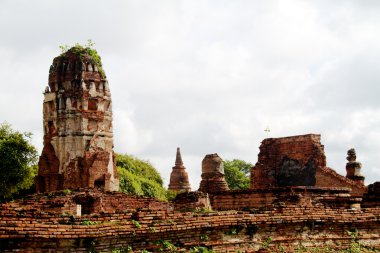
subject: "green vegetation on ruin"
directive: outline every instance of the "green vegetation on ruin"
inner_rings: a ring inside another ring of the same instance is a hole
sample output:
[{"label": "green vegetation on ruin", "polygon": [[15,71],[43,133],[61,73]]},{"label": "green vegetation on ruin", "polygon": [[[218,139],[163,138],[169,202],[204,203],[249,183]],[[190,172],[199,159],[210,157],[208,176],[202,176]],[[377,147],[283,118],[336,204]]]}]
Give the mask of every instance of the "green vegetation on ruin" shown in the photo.
[{"label": "green vegetation on ruin", "polygon": [[305,247],[302,243],[295,247],[279,245],[274,247],[270,248],[270,246],[273,241],[272,237],[268,237],[262,244],[261,249],[268,250],[265,252],[274,253],[285,253],[289,252],[300,253],[361,253],[380,252],[378,249],[367,246],[359,242],[359,233],[357,229],[353,229],[349,231],[346,231],[347,235],[351,237],[351,242],[348,248],[339,248],[339,243],[338,241],[334,247],[328,245],[324,246]]},{"label": "green vegetation on ruin", "polygon": [[[181,250],[180,250],[174,245],[171,243],[167,241],[162,240],[158,240],[154,243],[159,247],[157,250],[153,251],[149,251],[145,249],[144,249],[140,251],[141,253],[162,252],[172,253],[185,252]],[[195,246],[191,248],[190,248],[188,252],[193,253],[215,253],[215,251],[211,250],[206,247],[200,246]],[[131,246],[126,246],[128,247],[123,247],[115,249],[112,249],[111,253],[128,253],[135,252]],[[93,250],[89,252],[95,252],[97,251]]]},{"label": "green vegetation on ruin", "polygon": [[81,225],[96,225],[100,223],[98,222],[89,220],[85,220],[81,222]]},{"label": "green vegetation on ruin", "polygon": [[131,223],[137,228],[141,228],[141,224],[137,221],[133,219],[132,218]]},{"label": "green vegetation on ruin", "polygon": [[102,64],[101,58],[98,53],[96,49],[93,48],[95,44],[92,40],[88,40],[87,44],[85,45],[84,46],[78,43],[71,47],[67,45],[62,45],[58,47],[61,49],[61,53],[59,57],[64,58],[69,54],[74,54],[79,56],[82,61],[86,60],[90,60],[90,63],[94,64],[98,69],[99,72],[102,77],[105,77],[105,73]]}]

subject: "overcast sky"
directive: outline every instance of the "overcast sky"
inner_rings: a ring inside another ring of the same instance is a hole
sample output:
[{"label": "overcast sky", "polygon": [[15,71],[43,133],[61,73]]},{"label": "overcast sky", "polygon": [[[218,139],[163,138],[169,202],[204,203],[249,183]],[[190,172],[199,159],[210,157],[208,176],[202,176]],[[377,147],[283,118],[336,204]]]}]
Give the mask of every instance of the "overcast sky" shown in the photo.
[{"label": "overcast sky", "polygon": [[54,57],[60,54],[59,45],[80,43],[84,44],[91,38],[103,61],[103,65],[109,81],[113,99],[115,152],[130,154],[148,160],[161,172],[167,186],[177,147],[181,147],[183,159],[188,171],[193,190],[199,187],[202,159],[206,154],[217,153],[225,160],[236,158],[256,163],[260,144],[266,136],[264,129],[270,127],[269,138],[312,133],[321,133],[329,166],[345,176],[346,151],[350,148],[355,147],[367,184],[380,179],[380,1],[362,0],[271,1],[203,0],[142,1],[48,0],[0,0],[0,122],[7,120],[16,130],[33,132],[33,143],[42,151],[42,92],[47,84],[49,67]]}]

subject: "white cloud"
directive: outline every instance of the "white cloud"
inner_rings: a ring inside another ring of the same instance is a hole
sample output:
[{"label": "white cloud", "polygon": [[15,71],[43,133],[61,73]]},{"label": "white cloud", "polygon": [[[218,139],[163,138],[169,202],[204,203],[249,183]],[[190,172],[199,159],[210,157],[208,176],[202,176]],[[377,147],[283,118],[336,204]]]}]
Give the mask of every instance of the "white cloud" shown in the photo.
[{"label": "white cloud", "polygon": [[264,129],[269,126],[273,137],[310,133],[321,133],[329,165],[344,174],[346,150],[356,147],[367,182],[380,181],[380,162],[376,160],[380,151],[379,110],[379,72],[380,6],[377,1],[268,1],[69,1],[50,1],[38,0],[32,2],[4,1],[0,2],[0,30],[2,37],[0,44],[1,103],[0,120],[8,120],[16,129],[34,131],[34,143],[41,147],[42,97],[41,92],[47,84],[48,69],[54,56],[59,54],[58,46],[64,44],[85,43],[87,39],[93,39],[102,58],[110,83],[113,100],[115,151],[130,153],[151,161],[168,181],[177,146],[181,147],[194,190],[199,186],[201,161],[206,153],[218,153],[225,159],[242,158],[255,164],[260,143],[265,136]]}]

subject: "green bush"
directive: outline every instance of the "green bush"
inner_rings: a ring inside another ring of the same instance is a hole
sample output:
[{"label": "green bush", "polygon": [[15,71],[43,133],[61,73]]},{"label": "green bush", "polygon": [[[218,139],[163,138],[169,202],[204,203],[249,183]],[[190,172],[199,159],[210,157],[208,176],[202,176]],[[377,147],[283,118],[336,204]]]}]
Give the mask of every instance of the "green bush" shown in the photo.
[{"label": "green bush", "polygon": [[146,178],[142,178],[141,181],[141,188],[143,192],[143,195],[148,197],[161,199],[162,200],[166,200],[166,191],[163,187],[163,186],[152,180]]},{"label": "green bush", "polygon": [[141,185],[140,178],[131,172],[121,167],[117,167],[118,169],[119,178],[120,182],[120,190],[123,192],[134,195],[141,196],[143,195],[143,191],[141,189]]},{"label": "green bush", "polygon": [[158,172],[148,161],[144,161],[129,155],[116,154],[116,158],[118,171],[120,180],[120,190],[125,193],[139,196],[143,196],[160,199],[161,200],[167,200],[166,191],[163,185],[163,181],[160,174]]},{"label": "green bush", "polygon": [[125,154],[125,155],[120,154],[116,154],[116,156],[117,166],[120,167],[124,168],[128,171],[129,171],[135,175],[145,177],[157,182],[158,184],[162,185],[163,181],[161,176],[157,170],[151,165],[149,161],[145,161],[137,158],[130,155]]},{"label": "green bush", "polygon": [[234,159],[231,161],[228,160],[224,161],[224,165],[225,177],[230,189],[233,190],[244,189],[248,189],[250,184],[250,179],[249,177],[250,173],[250,169],[253,165],[250,163],[242,160],[236,159]]}]

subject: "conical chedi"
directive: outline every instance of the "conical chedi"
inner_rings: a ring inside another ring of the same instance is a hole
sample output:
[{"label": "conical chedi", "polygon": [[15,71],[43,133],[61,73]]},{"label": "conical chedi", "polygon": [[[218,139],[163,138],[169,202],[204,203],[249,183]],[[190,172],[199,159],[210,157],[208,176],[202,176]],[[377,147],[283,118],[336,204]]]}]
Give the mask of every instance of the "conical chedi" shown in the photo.
[{"label": "conical chedi", "polygon": [[168,189],[174,191],[190,191],[191,189],[189,182],[188,175],[184,166],[183,163],[180,151],[180,149],[178,146],[176,154],[175,166],[171,168],[173,169],[172,170],[170,178],[170,183]]}]

